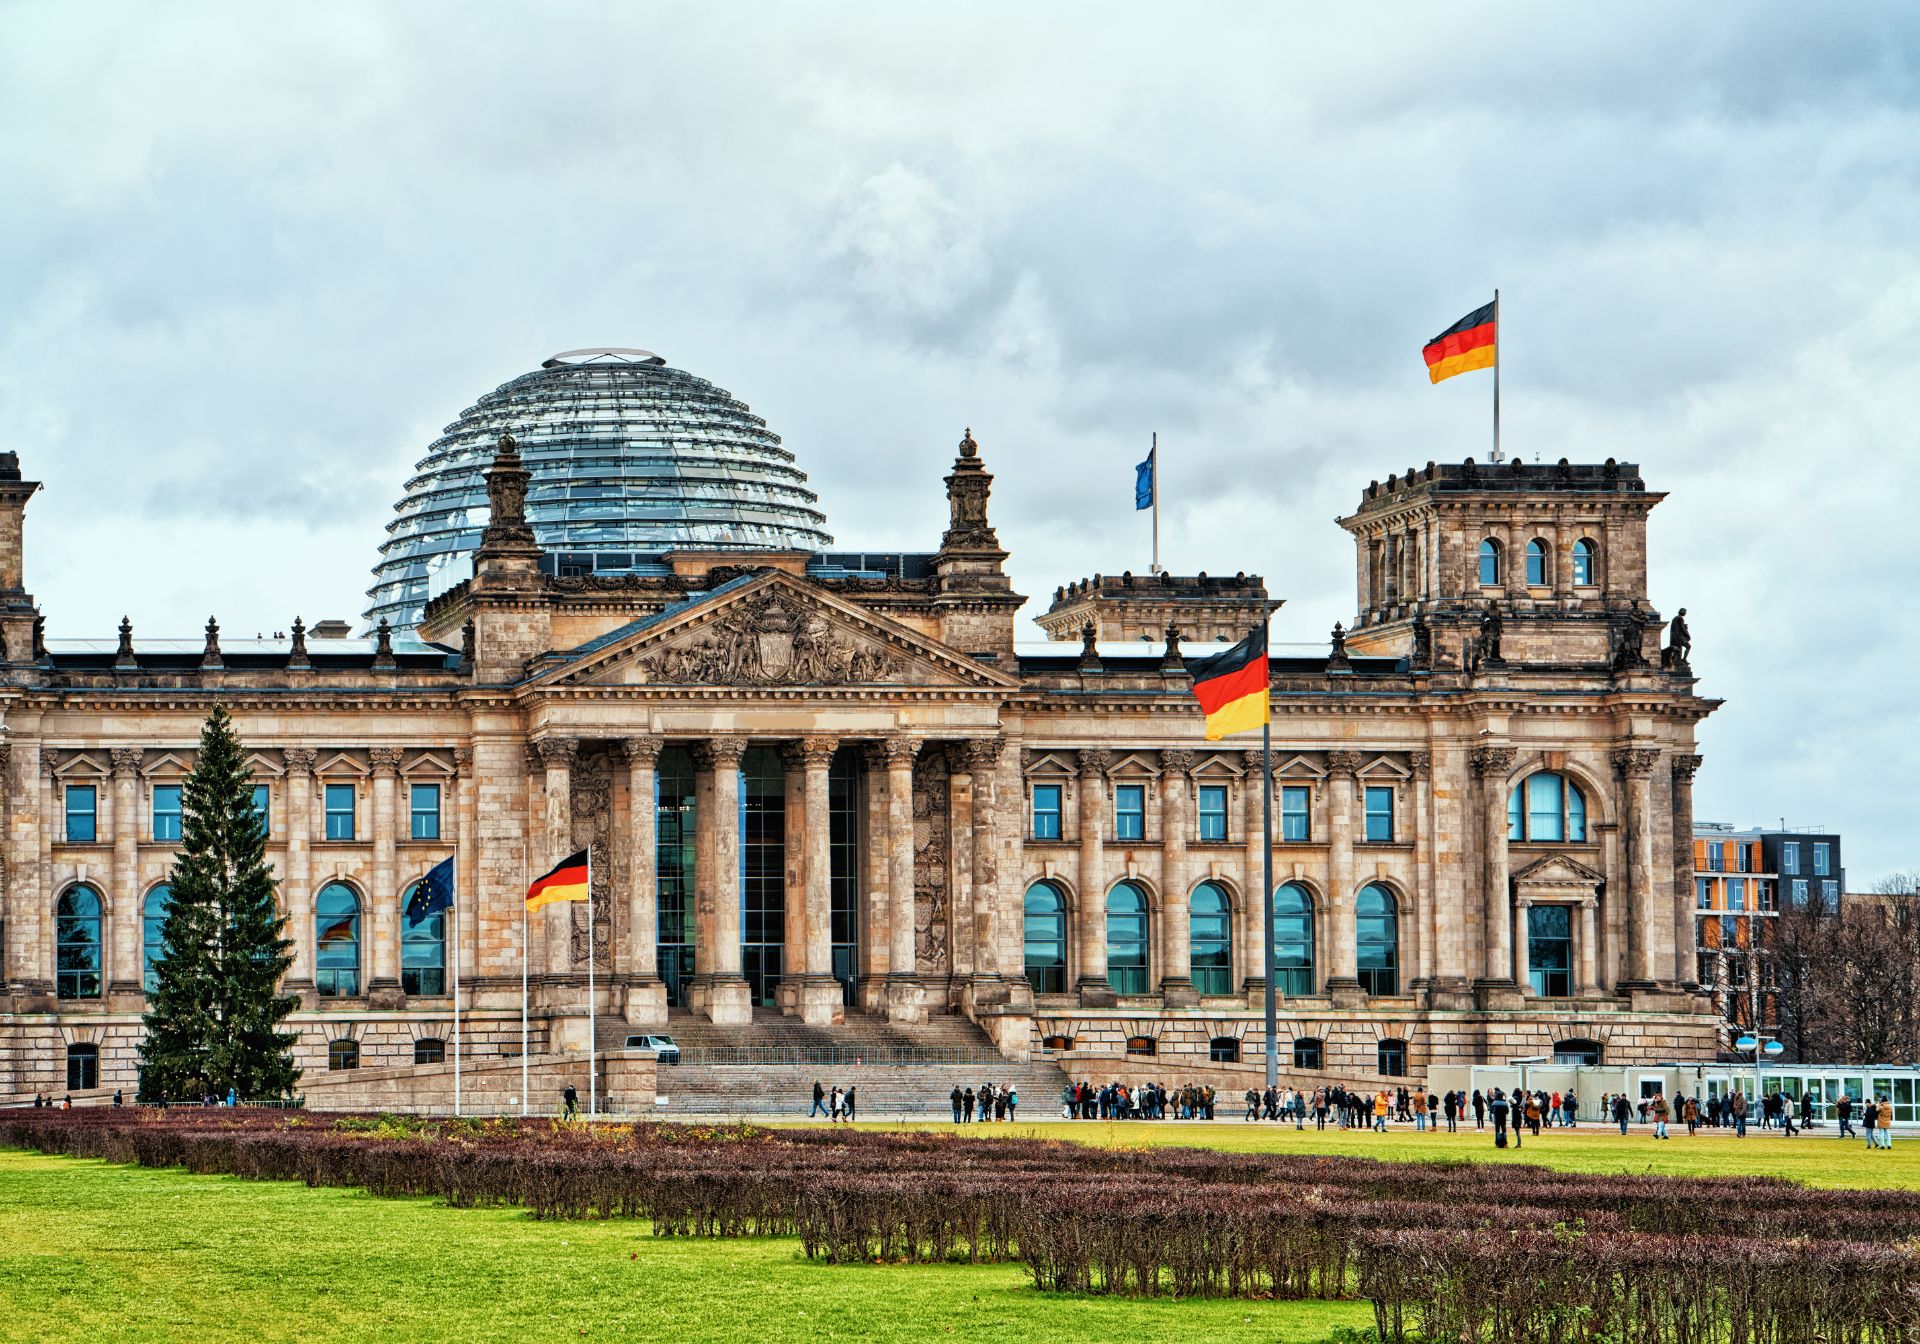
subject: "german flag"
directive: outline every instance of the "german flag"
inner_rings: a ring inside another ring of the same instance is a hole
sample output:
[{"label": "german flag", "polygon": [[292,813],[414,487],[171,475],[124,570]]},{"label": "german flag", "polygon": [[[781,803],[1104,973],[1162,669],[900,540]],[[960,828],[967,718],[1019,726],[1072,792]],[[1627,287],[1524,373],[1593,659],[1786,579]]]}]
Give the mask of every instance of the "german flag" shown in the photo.
[{"label": "german flag", "polygon": [[530,912],[553,903],[584,900],[589,899],[589,850],[582,850],[566,858],[530,885],[526,897],[526,909]]},{"label": "german flag", "polygon": [[1497,359],[1497,300],[1473,311],[1454,324],[1423,348],[1431,384],[1471,370],[1493,367]]},{"label": "german flag", "polygon": [[1248,637],[1228,650],[1207,657],[1186,659],[1186,668],[1193,681],[1193,693],[1206,714],[1205,738],[1209,741],[1263,726],[1269,722],[1269,674],[1267,629],[1264,624],[1254,629]]},{"label": "german flag", "polygon": [[318,941],[322,944],[353,941],[357,916],[350,915],[328,926],[320,932]]}]

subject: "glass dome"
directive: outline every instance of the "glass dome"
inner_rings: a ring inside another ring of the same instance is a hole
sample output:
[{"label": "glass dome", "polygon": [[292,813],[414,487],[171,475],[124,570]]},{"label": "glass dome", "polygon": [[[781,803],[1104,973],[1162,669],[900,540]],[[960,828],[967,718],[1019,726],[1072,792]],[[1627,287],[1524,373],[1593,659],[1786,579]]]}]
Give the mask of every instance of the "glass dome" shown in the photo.
[{"label": "glass dome", "polygon": [[563,352],[481,398],[433,443],[408,482],[376,564],[365,619],[370,627],[384,617],[397,629],[416,625],[426,601],[470,575],[470,560],[489,518],[484,478],[501,431],[512,430],[532,477],[527,499],[529,521],[554,573],[660,572],[664,553],[686,549],[820,551],[832,543],[815,495],[777,436],[731,394],[645,350],[606,348]]}]

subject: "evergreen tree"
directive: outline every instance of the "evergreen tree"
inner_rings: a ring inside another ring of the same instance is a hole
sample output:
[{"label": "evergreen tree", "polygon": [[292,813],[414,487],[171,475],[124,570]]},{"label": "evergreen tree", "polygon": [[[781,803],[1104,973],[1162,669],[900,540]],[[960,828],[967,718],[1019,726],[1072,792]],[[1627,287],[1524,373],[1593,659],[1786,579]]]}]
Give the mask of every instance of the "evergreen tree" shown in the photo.
[{"label": "evergreen tree", "polygon": [[277,991],[293,956],[275,900],[276,882],[265,858],[266,833],[253,804],[253,783],[228,713],[217,706],[204,724],[196,765],[184,783],[182,840],[170,879],[171,901],[162,930],[164,957],[159,961],[142,1050],[142,1100],[224,1096],[230,1088],[249,1101],[289,1097],[299,1076],[290,1054],[295,1035],[279,1029],[298,1001]]}]

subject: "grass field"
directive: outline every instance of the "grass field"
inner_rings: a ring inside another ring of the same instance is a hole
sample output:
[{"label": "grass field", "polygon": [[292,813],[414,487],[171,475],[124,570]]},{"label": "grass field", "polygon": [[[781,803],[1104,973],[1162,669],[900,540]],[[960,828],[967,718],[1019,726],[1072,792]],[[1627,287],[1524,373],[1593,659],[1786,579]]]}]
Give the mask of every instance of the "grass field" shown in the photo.
[{"label": "grass field", "polygon": [[[356,1191],[259,1182],[0,1151],[0,1341],[527,1341],[594,1339],[814,1341],[1193,1339],[1318,1344],[1339,1327],[1371,1324],[1367,1304],[1147,1300],[1039,1294],[1019,1266],[831,1266],[806,1261],[794,1240],[655,1240],[639,1222],[537,1222],[514,1210],[453,1210],[426,1199],[382,1200]],[[1576,1172],[1705,1175],[1767,1173],[1821,1185],[1920,1188],[1920,1143],[1899,1141],[1889,1154],[1831,1137],[1679,1136],[1666,1142],[1594,1128],[1551,1132],[1517,1152],[1494,1150],[1489,1135],[1340,1132],[1221,1120],[1210,1125],[1088,1122],[966,1126],[968,1137],[1044,1137],[1115,1146],[1184,1145],[1243,1151],[1361,1154],[1391,1159],[1524,1160]],[[952,1126],[862,1126],[953,1130]]]}]

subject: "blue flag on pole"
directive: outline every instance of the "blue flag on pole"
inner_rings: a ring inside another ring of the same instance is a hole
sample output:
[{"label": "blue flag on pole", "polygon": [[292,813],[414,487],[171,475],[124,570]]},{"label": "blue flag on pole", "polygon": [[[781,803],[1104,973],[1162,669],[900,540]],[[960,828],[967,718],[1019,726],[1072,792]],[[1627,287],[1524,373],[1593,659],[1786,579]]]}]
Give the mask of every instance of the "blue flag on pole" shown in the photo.
[{"label": "blue flag on pole", "polygon": [[408,924],[418,924],[436,912],[450,908],[453,904],[454,886],[454,860],[451,856],[432,869],[414,886],[404,912]]},{"label": "blue flag on pole", "polygon": [[1136,466],[1135,505],[1137,511],[1152,508],[1154,503],[1154,458],[1156,450],[1150,452],[1148,458]]}]

